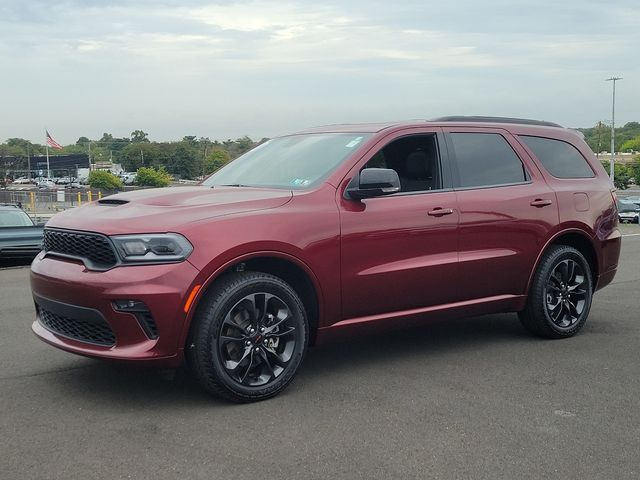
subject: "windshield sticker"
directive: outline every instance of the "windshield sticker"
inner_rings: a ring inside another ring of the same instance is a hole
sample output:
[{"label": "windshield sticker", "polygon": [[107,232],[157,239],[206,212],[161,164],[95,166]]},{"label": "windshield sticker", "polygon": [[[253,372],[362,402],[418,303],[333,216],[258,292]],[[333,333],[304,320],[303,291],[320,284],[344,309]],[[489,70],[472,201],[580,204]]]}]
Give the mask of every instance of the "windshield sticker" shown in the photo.
[{"label": "windshield sticker", "polygon": [[352,148],[359,144],[362,140],[363,137],[357,137],[355,138],[345,145],[346,148]]},{"label": "windshield sticker", "polygon": [[294,179],[289,183],[293,186],[307,186],[311,183],[310,181],[306,179],[301,179],[297,178],[295,179]]}]

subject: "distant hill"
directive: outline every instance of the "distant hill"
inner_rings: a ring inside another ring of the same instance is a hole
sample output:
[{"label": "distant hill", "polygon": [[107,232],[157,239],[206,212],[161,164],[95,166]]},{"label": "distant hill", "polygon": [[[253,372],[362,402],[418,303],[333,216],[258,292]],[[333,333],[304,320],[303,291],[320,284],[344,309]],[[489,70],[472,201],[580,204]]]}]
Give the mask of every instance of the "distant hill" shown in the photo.
[{"label": "distant hill", "polygon": [[[609,152],[611,140],[611,126],[601,122],[597,125],[591,128],[577,128],[585,135],[585,139],[594,152]],[[640,145],[640,122],[630,122],[621,127],[616,127],[615,132],[615,143],[617,152],[624,151],[624,144],[634,139],[638,139],[638,145]]]}]

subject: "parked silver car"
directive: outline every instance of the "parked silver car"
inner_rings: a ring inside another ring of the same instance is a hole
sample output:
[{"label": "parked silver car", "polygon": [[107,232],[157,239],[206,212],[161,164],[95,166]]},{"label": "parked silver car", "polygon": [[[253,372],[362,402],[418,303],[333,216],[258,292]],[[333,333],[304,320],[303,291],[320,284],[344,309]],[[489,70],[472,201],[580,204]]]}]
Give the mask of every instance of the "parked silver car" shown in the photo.
[{"label": "parked silver car", "polygon": [[627,199],[618,199],[618,215],[620,223],[640,223],[640,206],[632,201]]}]

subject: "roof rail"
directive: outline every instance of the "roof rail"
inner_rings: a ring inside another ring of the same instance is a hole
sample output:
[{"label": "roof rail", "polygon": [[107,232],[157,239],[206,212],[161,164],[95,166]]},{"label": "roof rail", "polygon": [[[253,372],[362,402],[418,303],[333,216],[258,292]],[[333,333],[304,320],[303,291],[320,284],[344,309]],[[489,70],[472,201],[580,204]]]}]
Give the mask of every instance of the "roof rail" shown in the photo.
[{"label": "roof rail", "polygon": [[432,121],[443,122],[474,122],[497,123],[505,123],[516,124],[533,125],[555,127],[564,128],[560,125],[552,122],[527,119],[504,117],[480,116],[445,116],[432,119]]}]

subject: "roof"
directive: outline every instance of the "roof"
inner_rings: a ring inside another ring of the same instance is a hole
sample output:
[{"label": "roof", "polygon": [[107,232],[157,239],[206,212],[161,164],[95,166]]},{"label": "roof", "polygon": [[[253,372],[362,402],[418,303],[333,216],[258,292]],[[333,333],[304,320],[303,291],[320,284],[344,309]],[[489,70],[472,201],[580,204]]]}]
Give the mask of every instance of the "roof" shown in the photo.
[{"label": "roof", "polygon": [[438,125],[449,124],[492,127],[503,128],[505,124],[509,124],[521,126],[561,128],[565,128],[558,124],[547,121],[507,117],[475,116],[447,116],[445,117],[440,117],[429,120],[421,119],[402,121],[378,123],[342,124],[336,124],[320,126],[307,129],[297,132],[297,134],[320,133],[376,133],[386,129],[408,127],[419,127],[428,124]]},{"label": "roof", "polygon": [[337,124],[335,124],[313,127],[297,132],[298,134],[315,133],[366,133],[375,133],[392,127],[416,124],[424,124],[426,120],[413,120],[415,121],[399,122],[371,123]]},{"label": "roof", "polygon": [[445,122],[468,123],[501,123],[524,125],[529,125],[553,127],[564,128],[560,125],[552,122],[546,121],[508,117],[476,116],[447,116],[443,117],[439,117],[432,120],[434,122]]}]

